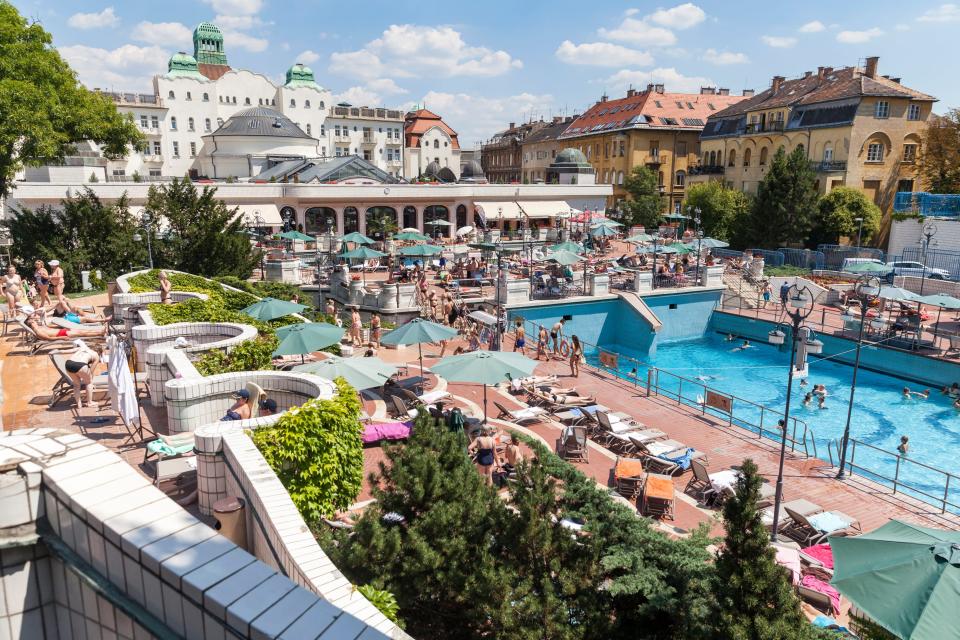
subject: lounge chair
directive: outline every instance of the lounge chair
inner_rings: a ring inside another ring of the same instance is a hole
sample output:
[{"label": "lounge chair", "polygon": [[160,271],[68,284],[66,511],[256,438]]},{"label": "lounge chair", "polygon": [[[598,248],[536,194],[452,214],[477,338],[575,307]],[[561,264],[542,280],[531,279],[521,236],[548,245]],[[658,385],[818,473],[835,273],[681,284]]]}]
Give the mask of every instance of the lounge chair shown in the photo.
[{"label": "lounge chair", "polygon": [[512,410],[508,409],[498,402],[494,401],[494,405],[499,411],[498,419],[504,419],[509,418],[510,421],[519,424],[526,422],[538,422],[542,421],[542,416],[545,412],[542,408],[536,407],[529,407],[516,410]]},{"label": "lounge chair", "polygon": [[47,348],[70,348],[74,346],[72,338],[45,339],[40,337],[32,328],[27,325],[23,318],[16,318],[15,321],[19,326],[22,329],[26,344],[29,349],[29,355],[33,356],[40,351]]},{"label": "lounge chair", "polygon": [[[824,511],[822,507],[804,499],[796,499],[780,505],[779,527],[783,528],[793,521],[786,511],[785,508],[790,508],[794,511],[803,515],[810,515]],[[761,515],[764,526],[768,528],[772,527],[773,517],[773,506],[761,510]]]},{"label": "lounge chair", "polygon": [[685,487],[683,492],[689,494],[704,504],[709,505],[715,496],[716,492],[714,488],[708,471],[705,465],[695,460],[691,461],[692,476]]},{"label": "lounge chair", "polygon": [[408,408],[403,399],[395,395],[389,397],[388,411],[391,416],[392,417],[406,421],[407,420],[414,419],[419,415],[419,411],[415,408]]},{"label": "lounge chair", "polygon": [[157,485],[171,475],[178,475],[179,467],[171,474],[164,467],[170,466],[164,462],[184,457],[193,452],[195,446],[194,431],[165,435],[159,434],[157,439],[147,443],[144,453],[144,464],[152,457],[157,457],[155,468],[155,481]]},{"label": "lounge chair", "polygon": [[707,463],[707,457],[705,453],[694,449],[678,441],[668,439],[644,443],[636,443],[637,448],[647,464],[648,469],[653,469],[657,472],[671,475],[676,472],[686,470],[689,466],[689,462],[695,459]]},{"label": "lounge chair", "polygon": [[569,396],[561,397],[543,394],[538,392],[532,395],[539,400],[538,404],[542,406],[548,411],[552,412],[563,411],[572,407],[584,407],[596,404],[595,398],[585,397]]},{"label": "lounge chair", "polygon": [[618,457],[614,469],[614,482],[617,493],[629,500],[637,498],[643,490],[646,474],[643,469],[642,462],[637,459]]},{"label": "lounge chair", "polygon": [[784,509],[793,522],[784,529],[784,533],[802,544],[808,546],[820,543],[830,536],[849,529],[860,530],[860,524],[856,519],[838,511],[825,511],[807,516],[799,513],[785,505]]},{"label": "lounge chair", "polygon": [[567,460],[579,462],[589,462],[589,455],[587,433],[584,427],[573,426],[564,428],[560,440],[559,455],[563,458]]},{"label": "lounge chair", "polygon": [[[60,400],[74,392],[73,381],[66,369],[66,362],[70,357],[62,353],[49,353],[52,364],[61,376],[54,385],[51,391],[51,397],[48,403],[48,408],[53,406]],[[106,393],[108,390],[108,382],[106,374],[94,376],[91,382],[94,386],[94,393],[101,392]]]}]

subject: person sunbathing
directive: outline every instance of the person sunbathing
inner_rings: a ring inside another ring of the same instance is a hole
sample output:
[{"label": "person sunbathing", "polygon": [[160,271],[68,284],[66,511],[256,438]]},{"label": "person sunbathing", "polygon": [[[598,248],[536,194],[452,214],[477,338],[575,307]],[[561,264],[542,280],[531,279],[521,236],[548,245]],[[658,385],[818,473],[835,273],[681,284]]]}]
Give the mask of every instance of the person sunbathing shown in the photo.
[{"label": "person sunbathing", "polygon": [[48,327],[42,324],[35,318],[32,317],[27,320],[26,324],[35,334],[40,340],[56,340],[66,338],[93,338],[106,336],[107,332],[107,327],[97,328],[73,328],[69,329]]},{"label": "person sunbathing", "polygon": [[70,304],[65,297],[44,308],[46,312],[50,313],[53,317],[62,318],[77,324],[86,323],[100,323],[109,322],[112,318],[108,316],[103,316],[99,314],[86,312]]}]

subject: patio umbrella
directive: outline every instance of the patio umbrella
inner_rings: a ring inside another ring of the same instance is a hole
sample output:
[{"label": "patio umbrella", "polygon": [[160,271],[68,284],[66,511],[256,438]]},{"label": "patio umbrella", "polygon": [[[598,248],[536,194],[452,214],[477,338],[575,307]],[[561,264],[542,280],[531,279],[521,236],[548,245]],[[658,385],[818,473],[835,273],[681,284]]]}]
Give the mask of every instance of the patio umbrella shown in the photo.
[{"label": "patio umbrella", "polygon": [[314,237],[295,230],[290,231],[284,232],[278,234],[281,238],[289,240],[299,240],[311,242],[316,240]]},{"label": "patio umbrella", "polygon": [[488,351],[479,350],[458,355],[446,357],[432,367],[434,373],[450,381],[484,384],[484,422],[487,422],[487,385],[500,383],[506,380],[508,375],[517,378],[522,378],[531,375],[539,363],[516,352]]},{"label": "patio umbrella", "polygon": [[421,244],[411,246],[403,247],[398,250],[398,254],[405,256],[414,256],[423,257],[436,255],[442,252],[443,248],[439,246],[428,244]]},{"label": "patio umbrella", "polygon": [[919,300],[919,296],[908,290],[894,286],[882,286],[877,297],[894,301],[905,301],[916,302]]},{"label": "patio umbrella", "polygon": [[665,246],[664,249],[670,248],[674,249],[674,253],[683,254],[687,254],[693,251],[688,245],[680,242],[674,242],[670,244]]},{"label": "patio umbrella", "polygon": [[280,300],[270,297],[266,297],[240,311],[242,313],[251,317],[257,320],[268,321],[303,311],[307,306],[292,302]]},{"label": "patio umbrella", "polygon": [[437,227],[448,227],[453,225],[448,221],[440,219],[437,219],[426,222],[425,225]]},{"label": "patio umbrella", "polygon": [[[343,252],[337,255],[342,258],[365,260],[384,257],[388,254],[380,252],[361,245],[352,250]],[[361,269],[361,274],[365,284],[365,279],[366,269]]]},{"label": "patio umbrella", "polygon": [[474,231],[474,227],[471,225],[467,225],[457,229],[456,234],[458,236],[463,236],[468,235]]},{"label": "patio umbrella", "polygon": [[615,228],[624,226],[623,224],[609,219],[605,219],[594,223],[590,225],[592,229],[604,226]]},{"label": "patio umbrella", "polygon": [[831,584],[872,619],[898,637],[905,639],[935,638],[960,640],[960,627],[957,623],[957,612],[960,607],[960,532],[943,530],[892,520],[877,529],[862,535],[850,537],[833,536],[828,539],[833,552],[834,574]]},{"label": "patio umbrella", "polygon": [[617,231],[611,227],[603,224],[592,226],[589,231],[590,235],[597,237],[607,237],[619,235]]},{"label": "patio umbrella", "polygon": [[844,268],[843,270],[850,273],[883,275],[888,274],[893,271],[893,268],[887,265],[873,262],[864,262],[862,263],[857,263]]},{"label": "patio umbrella", "polygon": [[399,231],[402,233],[410,232],[415,233],[419,233],[419,230],[415,228],[409,227],[405,227],[407,228],[403,228]]},{"label": "patio umbrella", "polygon": [[381,340],[381,344],[388,345],[418,345],[418,354],[422,379],[424,368],[423,364],[422,343],[434,343],[458,336],[457,330],[446,326],[419,318],[415,318],[410,321],[385,334]]},{"label": "patio umbrella", "polygon": [[346,329],[325,323],[300,323],[277,328],[276,333],[281,342],[272,355],[301,355],[302,361],[304,355],[338,343],[345,333]]},{"label": "patio umbrella", "polygon": [[359,244],[372,244],[376,241],[358,232],[352,232],[343,236],[341,240],[345,242],[349,242]]},{"label": "patio umbrella", "polygon": [[553,261],[565,266],[573,265],[585,259],[580,256],[570,251],[561,250],[552,252],[547,255],[546,260]]},{"label": "patio umbrella", "polygon": [[919,297],[918,302],[929,305],[936,306],[938,310],[936,323],[937,333],[939,329],[939,323],[941,315],[943,309],[954,310],[960,309],[960,300],[952,296],[941,293],[934,295]]},{"label": "patio umbrella", "polygon": [[392,239],[399,241],[430,241],[429,237],[415,231],[403,231],[394,235]]},{"label": "patio umbrella", "polygon": [[397,373],[398,368],[374,357],[344,358],[337,356],[331,356],[319,362],[309,363],[296,366],[293,370],[313,374],[331,380],[341,376],[358,391],[380,386],[389,378]]},{"label": "patio umbrella", "polygon": [[548,251],[553,252],[562,251],[566,251],[579,254],[584,251],[583,247],[578,243],[570,241],[565,241],[548,247]]},{"label": "patio umbrella", "polygon": [[706,237],[708,238],[703,238],[698,241],[696,240],[690,241],[687,245],[689,248],[695,251],[698,245],[702,248],[725,248],[729,246],[729,243],[717,239]]},{"label": "patio umbrella", "polygon": [[654,240],[654,236],[644,233],[639,233],[626,238],[626,242],[637,243],[651,242]]}]

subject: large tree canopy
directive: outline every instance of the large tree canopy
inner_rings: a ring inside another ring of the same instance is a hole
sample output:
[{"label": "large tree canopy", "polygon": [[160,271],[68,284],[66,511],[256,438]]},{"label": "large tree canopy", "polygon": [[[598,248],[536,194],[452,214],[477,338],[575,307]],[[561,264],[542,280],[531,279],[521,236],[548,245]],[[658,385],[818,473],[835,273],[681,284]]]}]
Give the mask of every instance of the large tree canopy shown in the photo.
[{"label": "large tree canopy", "polygon": [[622,207],[623,211],[622,220],[626,225],[640,225],[648,229],[655,229],[661,221],[664,209],[664,202],[658,182],[658,175],[651,170],[643,166],[636,166],[630,173],[623,184],[630,198],[623,202]]},{"label": "large tree canopy", "polygon": [[808,243],[812,247],[822,243],[835,244],[843,237],[855,239],[861,231],[861,226],[857,219],[862,219],[862,242],[868,242],[880,229],[882,213],[878,206],[869,200],[863,191],[849,187],[836,187],[820,199]]},{"label": "large tree canopy", "polygon": [[55,162],[69,154],[75,143],[86,140],[98,143],[107,158],[123,157],[131,146],[140,147],[144,139],[130,118],[123,117],[109,100],[83,87],[69,66],[52,46],[51,36],[39,24],[27,22],[7,0],[0,0],[0,196],[8,196],[16,173],[24,164],[33,165]]},{"label": "large tree canopy", "polygon": [[739,190],[728,188],[720,181],[712,180],[704,183],[694,184],[687,189],[686,200],[686,210],[691,211],[698,209],[701,220],[701,229],[706,236],[723,240],[730,240],[744,223],[744,218],[748,214],[750,205],[749,196]]},{"label": "large tree canopy", "polygon": [[815,174],[811,168],[804,149],[798,146],[788,156],[781,147],[774,156],[767,174],[761,182],[749,218],[749,230],[756,246],[763,248],[775,248],[805,242],[810,232],[812,221],[817,208],[817,192],[815,184]]},{"label": "large tree canopy", "polygon": [[960,109],[952,109],[945,116],[932,117],[924,134],[919,157],[919,172],[922,179],[924,189],[932,193],[953,194],[960,193]]}]

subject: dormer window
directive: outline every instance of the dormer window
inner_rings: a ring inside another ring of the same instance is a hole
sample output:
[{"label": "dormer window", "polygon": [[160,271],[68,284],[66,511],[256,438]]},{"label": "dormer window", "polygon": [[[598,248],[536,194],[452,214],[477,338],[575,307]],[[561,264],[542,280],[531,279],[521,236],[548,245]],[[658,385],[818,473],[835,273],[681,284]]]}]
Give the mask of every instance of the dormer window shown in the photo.
[{"label": "dormer window", "polygon": [[168,92],[168,99],[172,99],[171,100],[175,99],[175,92],[171,90],[171,91]]},{"label": "dormer window", "polygon": [[207,102],[209,101],[209,94],[207,93],[203,93],[202,96],[202,101]]}]

